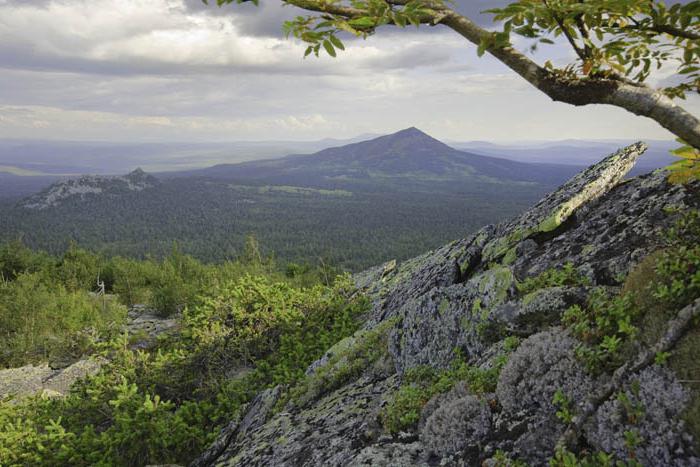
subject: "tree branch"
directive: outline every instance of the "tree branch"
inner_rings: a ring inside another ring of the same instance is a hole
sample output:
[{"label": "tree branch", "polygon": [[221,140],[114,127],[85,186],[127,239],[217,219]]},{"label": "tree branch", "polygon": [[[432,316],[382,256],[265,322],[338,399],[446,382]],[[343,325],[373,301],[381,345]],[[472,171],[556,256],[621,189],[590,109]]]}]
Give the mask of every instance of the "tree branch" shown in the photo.
[{"label": "tree branch", "polygon": [[544,5],[551,11],[552,16],[564,34],[570,44],[574,50],[581,60],[585,61],[587,59],[587,55],[585,51],[579,47],[574,38],[571,34],[568,28],[563,21],[550,6],[547,0],[543,0]]},{"label": "tree branch", "polygon": [[655,24],[650,26],[638,25],[629,25],[622,29],[635,30],[645,32],[654,32],[660,34],[667,34],[675,37],[692,40],[700,40],[700,34],[691,31],[686,29],[682,29],[669,25],[661,25]]},{"label": "tree branch", "polygon": [[[581,34],[582,38],[584,38],[584,51],[587,57],[591,57],[591,47],[587,44],[590,43],[590,32],[583,20],[583,14],[580,14],[575,17],[575,21],[579,30]],[[584,0],[579,0],[579,3],[584,3]]]},{"label": "tree branch", "polygon": [[[470,19],[445,6],[442,0],[425,0],[424,4],[428,10],[420,19],[421,23],[434,24],[443,24],[456,32],[475,45],[487,44],[486,51],[545,94],[555,101],[581,106],[592,104],[607,104],[619,107],[637,115],[644,116],[652,119],[694,147],[700,148],[700,121],[696,117],[677,105],[660,91],[656,91],[645,85],[632,83],[619,77],[591,77],[581,78],[564,76],[544,68],[511,46],[497,46],[492,40],[494,33],[482,28]],[[281,0],[285,3],[307,10],[331,14],[350,19],[366,16],[366,11],[337,3],[314,0]],[[384,0],[390,5],[405,6],[410,0]]]},{"label": "tree branch", "polygon": [[345,6],[339,3],[322,2],[315,0],[283,0],[283,3],[291,5],[305,10],[331,14],[344,17],[350,19],[367,15],[363,10],[351,7]]},{"label": "tree branch", "polygon": [[[700,149],[700,121],[694,116],[677,105],[660,91],[656,91],[644,85],[637,85],[619,79],[605,78],[568,78],[559,76],[540,66],[520,52],[511,47],[502,47],[490,46],[487,51],[553,100],[579,106],[591,104],[608,104],[623,108],[637,115],[644,116],[652,119],[692,146]],[[441,22],[478,46],[483,41],[487,39],[491,33],[480,27],[469,19],[451,10]]]}]

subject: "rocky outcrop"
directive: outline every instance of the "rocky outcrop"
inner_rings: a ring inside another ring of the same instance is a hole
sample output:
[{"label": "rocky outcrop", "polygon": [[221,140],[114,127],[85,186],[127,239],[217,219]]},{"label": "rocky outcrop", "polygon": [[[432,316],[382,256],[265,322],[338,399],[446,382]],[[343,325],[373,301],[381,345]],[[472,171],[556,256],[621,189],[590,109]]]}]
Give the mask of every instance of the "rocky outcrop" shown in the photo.
[{"label": "rocky outcrop", "polygon": [[180,323],[180,316],[168,317],[161,316],[144,305],[134,305],[129,310],[127,316],[127,321],[123,329],[129,334],[130,340],[131,348],[147,349],[153,347],[157,342],[159,336],[171,335],[179,329]]},{"label": "rocky outcrop", "polygon": [[20,202],[20,206],[32,210],[41,210],[56,206],[73,199],[83,199],[88,196],[95,195],[108,195],[113,196],[131,192],[139,192],[155,186],[160,182],[154,176],[146,174],[143,170],[137,169],[127,175],[110,177],[91,175],[85,175],[78,178],[59,181],[46,189]]},{"label": "rocky outcrop", "polygon": [[40,393],[48,397],[60,397],[67,393],[73,383],[79,379],[96,374],[104,362],[100,357],[78,361],[67,367],[59,370],[54,370],[47,364],[38,366],[28,365],[24,367],[0,370],[0,400],[6,397],[21,398]]},{"label": "rocky outcrop", "polygon": [[[39,365],[27,365],[22,367],[0,370],[0,398],[11,397],[18,399],[38,394],[50,397],[61,397],[69,391],[73,383],[85,377],[97,374],[106,360],[100,357],[93,357],[77,360],[73,359],[65,362],[52,362]],[[148,349],[154,346],[160,336],[173,334],[179,329],[180,317],[172,317],[168,318],[159,316],[143,305],[135,305],[129,309],[123,329],[129,336],[130,348],[135,349]]]},{"label": "rocky outcrop", "polygon": [[[402,263],[391,262],[356,275],[357,286],[373,303],[364,332],[385,326],[387,334],[383,371],[370,365],[359,378],[318,394],[301,404],[275,402],[276,408],[269,411],[270,403],[253,402],[240,418],[258,420],[253,428],[242,429],[239,422],[234,422],[194,465],[498,465],[497,457],[517,458],[532,465],[544,465],[575,427],[577,441],[592,451],[603,451],[625,458],[630,452],[630,432],[644,440],[644,448],[635,447],[634,455],[645,465],[700,465],[694,442],[680,418],[689,400],[689,392],[672,372],[645,356],[642,365],[632,365],[617,376],[591,373],[576,356],[578,341],[561,325],[562,315],[570,306],[583,304],[592,293],[615,294],[632,268],[662,244],[662,232],[675,222],[674,212],[700,207],[700,184],[668,185],[664,171],[622,181],[646,146],[635,143],[581,173],[518,218],[497,226],[487,226],[469,237]],[[415,430],[396,434],[389,434],[381,425],[381,412],[410,370],[422,368],[449,369],[457,356],[471,366],[485,370],[507,345],[507,336],[519,336],[520,343],[500,369],[493,393],[476,394],[463,381],[426,402]],[[521,286],[527,279],[570,262],[580,276],[579,284],[546,284],[537,290],[523,292]],[[307,378],[338,363],[334,350],[310,367]],[[625,417],[630,405],[646,407],[631,429]],[[569,423],[561,412],[561,403],[586,416]],[[278,396],[277,390],[260,394],[263,399]],[[341,347],[356,345],[358,340],[349,339]]]}]

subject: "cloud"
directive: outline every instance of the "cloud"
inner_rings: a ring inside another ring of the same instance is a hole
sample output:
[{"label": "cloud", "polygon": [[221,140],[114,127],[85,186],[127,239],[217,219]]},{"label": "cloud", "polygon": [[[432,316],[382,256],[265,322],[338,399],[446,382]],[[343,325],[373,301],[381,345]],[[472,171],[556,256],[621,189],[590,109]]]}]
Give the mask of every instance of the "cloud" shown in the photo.
[{"label": "cloud", "polygon": [[[337,61],[329,58],[302,60],[304,44],[271,33],[270,24],[280,28],[283,20],[299,12],[293,9],[280,7],[278,2],[263,2],[259,10],[247,4],[221,8],[207,7],[194,0],[154,0],[150,1],[130,0],[46,0],[0,4],[0,68],[87,73],[111,75],[148,75],[257,73],[292,74],[353,74],[358,68],[377,70],[444,64],[462,41],[452,41],[453,49],[434,43],[438,40],[420,32],[405,31],[400,40],[379,35],[366,41],[348,40],[349,52]],[[435,47],[415,45],[422,38],[429,38]],[[229,14],[211,14],[224,10]]]},{"label": "cloud", "polygon": [[[68,111],[60,108],[40,106],[0,106],[0,137],[25,137],[36,135],[36,129],[50,129],[55,132],[62,132],[78,139],[110,139],[108,136],[117,132],[123,135],[139,135],[143,139],[161,140],[165,139],[176,140],[181,139],[182,134],[194,131],[209,139],[219,139],[223,134],[233,135],[241,139],[248,135],[261,135],[273,133],[292,132],[309,137],[308,132],[321,129],[332,131],[342,127],[342,125],[329,120],[323,114],[292,114],[270,117],[240,118],[182,117],[171,117],[148,115],[141,115],[124,118],[122,114],[96,111]],[[6,134],[10,129],[12,133]]]},{"label": "cloud", "polygon": [[[386,27],[367,40],[348,40],[347,50],[336,59],[328,57],[302,59],[304,44],[281,36],[280,23],[301,10],[281,7],[278,0],[262,0],[259,9],[250,4],[206,7],[197,0],[0,0],[0,136],[85,139],[138,140],[312,139],[326,137],[351,137],[357,134],[386,132],[417,124],[439,137],[458,139],[541,138],[579,133],[613,137],[625,132],[643,132],[643,136],[660,134],[655,125],[608,108],[576,109],[552,102],[492,57],[477,58],[475,48],[458,35],[442,27],[399,30]],[[457,0],[455,8],[484,24],[492,24],[488,15],[478,15],[481,10],[507,2],[499,0]],[[558,44],[534,54],[537,59],[554,57],[557,64],[571,61],[571,50]],[[698,109],[698,101],[691,99],[687,106]]]}]

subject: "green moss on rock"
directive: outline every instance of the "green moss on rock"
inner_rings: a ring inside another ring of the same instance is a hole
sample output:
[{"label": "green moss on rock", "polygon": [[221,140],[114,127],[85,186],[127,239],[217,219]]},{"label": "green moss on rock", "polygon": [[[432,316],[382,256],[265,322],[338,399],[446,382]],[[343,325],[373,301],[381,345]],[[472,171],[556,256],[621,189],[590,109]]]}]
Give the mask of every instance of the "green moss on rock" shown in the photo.
[{"label": "green moss on rock", "polygon": [[362,375],[363,372],[382,357],[388,354],[387,344],[388,332],[395,325],[395,320],[388,320],[370,330],[362,330],[336,344],[329,352],[328,360],[289,391],[287,397],[281,398],[278,408],[288,401],[297,406],[303,407]]}]

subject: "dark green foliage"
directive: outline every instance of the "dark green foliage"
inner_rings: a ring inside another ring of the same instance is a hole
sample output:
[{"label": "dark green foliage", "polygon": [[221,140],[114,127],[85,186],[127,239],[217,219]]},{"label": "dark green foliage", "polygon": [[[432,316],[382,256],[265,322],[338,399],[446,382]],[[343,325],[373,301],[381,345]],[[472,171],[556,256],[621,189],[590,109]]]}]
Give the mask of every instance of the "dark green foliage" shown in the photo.
[{"label": "dark green foliage", "polygon": [[440,370],[427,366],[420,366],[412,368],[405,373],[400,387],[389,401],[381,415],[384,426],[390,433],[398,433],[402,431],[415,429],[420,419],[422,409],[433,396],[450,391],[458,381],[465,381],[472,392],[478,395],[494,392],[500,372],[507,361],[507,354],[517,347],[516,341],[509,338],[506,348],[506,353],[500,355],[494,359],[490,367],[484,368],[469,365],[460,358],[456,359],[450,369]]},{"label": "dark green foliage", "polygon": [[422,180],[420,176],[336,178],[308,173],[304,178],[265,182],[247,180],[240,185],[229,180],[206,180],[187,178],[164,180],[152,189],[112,197],[88,196],[84,199],[68,199],[63,204],[43,210],[29,210],[0,203],[0,241],[21,238],[30,247],[61,254],[68,249],[72,241],[84,248],[111,256],[163,259],[169,255],[175,240],[183,252],[210,263],[245,258],[246,239],[253,233],[262,246],[259,250],[264,258],[273,250],[279,263],[317,264],[321,258],[328,264],[356,271],[393,259],[406,259],[465,235],[483,226],[517,214],[539,198],[550,186],[500,182]]},{"label": "dark green foliage", "polygon": [[572,263],[566,263],[563,267],[550,269],[534,277],[528,277],[521,283],[518,286],[519,291],[523,294],[531,293],[537,290],[549,287],[572,286],[583,286],[590,285],[590,280],[578,272]]},{"label": "dark green foliage", "polygon": [[638,329],[635,323],[640,312],[634,305],[629,295],[610,297],[603,292],[596,290],[589,295],[588,304],[584,307],[574,305],[563,314],[563,323],[571,329],[573,334],[583,343],[576,348],[576,353],[586,364],[591,371],[598,371],[614,368],[619,365],[624,358],[624,348],[638,335]]},{"label": "dark green foliage", "polygon": [[74,360],[93,349],[96,340],[113,334],[126,319],[126,309],[118,304],[115,297],[90,295],[86,289],[80,287],[86,282],[80,279],[91,275],[85,273],[93,263],[94,257],[81,253],[81,259],[76,259],[72,251],[64,260],[58,261],[43,254],[34,254],[18,245],[9,245],[3,248],[2,257],[6,259],[14,246],[19,249],[19,254],[14,255],[14,259],[21,257],[21,261],[14,262],[12,280],[0,280],[0,368],[44,361],[59,362]]},{"label": "dark green foliage", "polygon": [[570,424],[573,420],[575,415],[572,401],[567,397],[561,389],[559,389],[554,394],[552,402],[558,409],[556,413],[557,418],[566,424]]},{"label": "dark green foliage", "polygon": [[42,254],[34,253],[19,240],[5,243],[0,246],[0,280],[5,281],[9,281],[14,279],[20,274],[24,272],[36,272],[45,264],[49,262],[48,256]]}]

